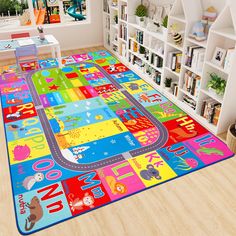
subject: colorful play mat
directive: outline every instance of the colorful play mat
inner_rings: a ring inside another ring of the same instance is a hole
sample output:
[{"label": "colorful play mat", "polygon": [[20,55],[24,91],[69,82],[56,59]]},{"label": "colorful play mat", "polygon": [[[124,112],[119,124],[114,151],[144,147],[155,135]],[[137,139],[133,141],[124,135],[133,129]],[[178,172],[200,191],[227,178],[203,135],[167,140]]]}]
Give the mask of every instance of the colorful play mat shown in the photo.
[{"label": "colorful play mat", "polygon": [[184,175],[233,156],[226,145],[129,69],[106,51],[98,51],[64,58],[64,64],[68,65],[61,69],[57,68],[57,62],[52,59],[40,61],[41,70],[28,73],[25,78],[18,78],[14,71],[14,66],[9,68],[3,68],[0,83],[2,107],[8,151],[17,225],[21,234],[29,234],[113,202],[159,184]]}]

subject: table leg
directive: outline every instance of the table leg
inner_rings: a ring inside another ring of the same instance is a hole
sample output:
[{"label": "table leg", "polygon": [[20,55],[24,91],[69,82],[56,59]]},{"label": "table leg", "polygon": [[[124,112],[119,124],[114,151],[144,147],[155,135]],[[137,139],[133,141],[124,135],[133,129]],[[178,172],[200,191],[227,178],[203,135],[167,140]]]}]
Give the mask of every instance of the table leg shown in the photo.
[{"label": "table leg", "polygon": [[52,52],[52,58],[56,58],[55,46],[54,48],[54,46],[51,48]]},{"label": "table leg", "polygon": [[61,52],[60,45],[57,45],[56,48],[56,52],[59,65],[59,68],[62,68],[63,67],[62,60]]}]

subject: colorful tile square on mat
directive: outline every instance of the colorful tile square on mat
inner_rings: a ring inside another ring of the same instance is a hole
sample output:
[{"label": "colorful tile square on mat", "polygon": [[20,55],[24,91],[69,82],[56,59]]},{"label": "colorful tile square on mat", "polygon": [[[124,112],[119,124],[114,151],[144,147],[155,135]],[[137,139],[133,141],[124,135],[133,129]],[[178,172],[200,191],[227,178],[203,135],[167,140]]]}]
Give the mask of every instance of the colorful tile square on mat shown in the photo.
[{"label": "colorful tile square on mat", "polygon": [[233,156],[225,144],[204,128],[189,116],[106,51],[100,51],[63,58],[67,66],[61,69],[57,68],[57,61],[50,59],[41,61],[40,65],[43,69],[35,73],[29,72],[25,79],[17,78],[15,72],[5,67],[0,82],[1,99],[7,143],[17,224],[19,231],[23,234],[29,234],[136,193],[228,158]]}]

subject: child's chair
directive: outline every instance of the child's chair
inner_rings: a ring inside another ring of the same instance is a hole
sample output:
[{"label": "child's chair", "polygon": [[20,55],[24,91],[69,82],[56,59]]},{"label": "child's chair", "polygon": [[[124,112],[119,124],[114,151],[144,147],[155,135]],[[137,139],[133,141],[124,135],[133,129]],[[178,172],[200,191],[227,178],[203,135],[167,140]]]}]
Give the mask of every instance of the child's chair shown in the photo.
[{"label": "child's chair", "polygon": [[30,70],[35,70],[39,68],[38,59],[38,52],[37,48],[35,44],[33,44],[31,45],[22,46],[17,48],[16,47],[15,53],[17,65],[20,73],[23,73]]},{"label": "child's chair", "polygon": [[12,34],[11,35],[11,39],[15,39],[24,38],[30,37],[30,34],[27,32],[22,33]]}]

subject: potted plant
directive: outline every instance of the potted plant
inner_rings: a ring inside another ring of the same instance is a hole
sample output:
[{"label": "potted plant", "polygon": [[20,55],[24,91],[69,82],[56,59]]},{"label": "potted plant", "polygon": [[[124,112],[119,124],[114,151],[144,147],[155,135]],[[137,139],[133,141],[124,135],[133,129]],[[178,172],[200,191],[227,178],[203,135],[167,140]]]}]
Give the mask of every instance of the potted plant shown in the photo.
[{"label": "potted plant", "polygon": [[162,23],[162,31],[165,39],[166,37],[167,39],[168,28],[167,30],[168,24],[168,15],[167,15],[163,18]]},{"label": "potted plant", "polygon": [[221,97],[224,95],[227,82],[218,75],[215,73],[211,73],[210,76],[211,79],[209,80],[207,84],[207,89],[208,87],[209,92],[214,93],[214,95]]},{"label": "potted plant", "polygon": [[144,5],[143,4],[141,0],[141,3],[136,9],[135,13],[136,17],[136,21],[138,25],[143,26],[141,27],[145,26],[145,22],[146,18],[148,15],[148,10],[146,6]]},{"label": "potted plant", "polygon": [[145,55],[146,49],[142,46],[140,46],[139,49],[139,53],[143,55],[144,53]]},{"label": "potted plant", "polygon": [[171,92],[171,90],[172,78],[166,78],[164,83],[165,85],[166,90],[169,92]]}]

